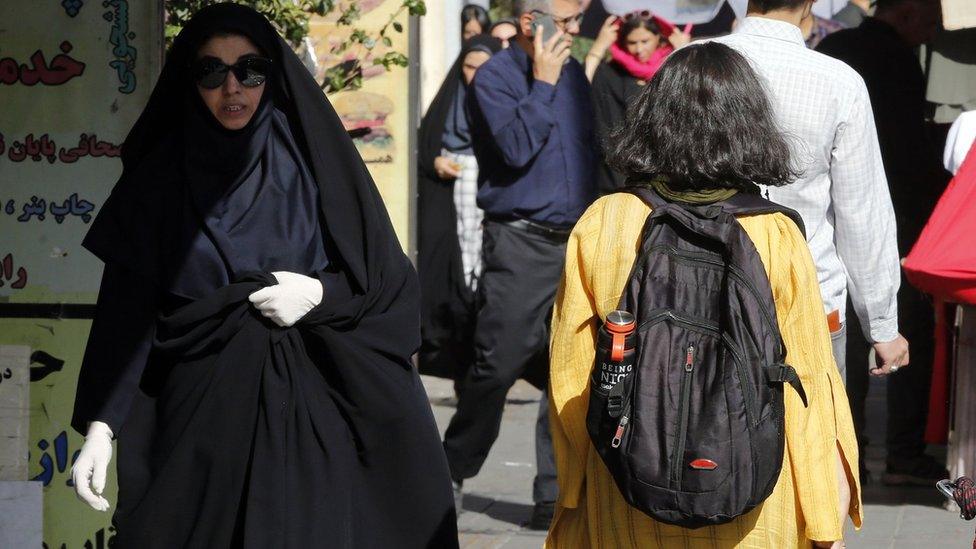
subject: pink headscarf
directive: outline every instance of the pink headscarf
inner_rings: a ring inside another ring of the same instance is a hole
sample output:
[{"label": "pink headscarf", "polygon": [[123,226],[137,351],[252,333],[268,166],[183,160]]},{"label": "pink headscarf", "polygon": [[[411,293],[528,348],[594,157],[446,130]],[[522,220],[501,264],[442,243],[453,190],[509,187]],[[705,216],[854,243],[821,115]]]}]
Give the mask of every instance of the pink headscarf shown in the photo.
[{"label": "pink headscarf", "polygon": [[636,78],[647,81],[660,69],[666,59],[674,50],[673,46],[669,44],[664,45],[655,50],[647,61],[641,61],[635,56],[621,47],[615,41],[610,48],[613,61],[620,65]]}]

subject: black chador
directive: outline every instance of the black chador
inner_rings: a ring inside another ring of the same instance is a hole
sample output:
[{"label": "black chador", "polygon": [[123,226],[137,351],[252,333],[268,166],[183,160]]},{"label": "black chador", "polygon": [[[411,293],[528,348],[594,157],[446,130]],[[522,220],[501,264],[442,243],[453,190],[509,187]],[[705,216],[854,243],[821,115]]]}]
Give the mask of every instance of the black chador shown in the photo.
[{"label": "black chador", "polygon": [[[242,5],[218,4],[201,10],[178,35],[148,104],[126,140],[122,151],[123,173],[83,243],[106,264],[96,315],[79,381],[73,426],[83,433],[89,421],[105,421],[118,436],[119,499],[115,515],[117,547],[379,548],[457,547],[456,523],[447,466],[425,392],[409,359],[419,345],[419,291],[415,272],[401,249],[381,199],[355,147],[314,79],[265,18]],[[248,37],[272,63],[261,105],[243,130],[224,130],[203,105],[188,69],[200,46],[211,36],[230,33]],[[274,271],[288,271],[318,278],[325,289],[321,303],[289,329],[278,327],[256,311],[247,297],[276,281]]]}]

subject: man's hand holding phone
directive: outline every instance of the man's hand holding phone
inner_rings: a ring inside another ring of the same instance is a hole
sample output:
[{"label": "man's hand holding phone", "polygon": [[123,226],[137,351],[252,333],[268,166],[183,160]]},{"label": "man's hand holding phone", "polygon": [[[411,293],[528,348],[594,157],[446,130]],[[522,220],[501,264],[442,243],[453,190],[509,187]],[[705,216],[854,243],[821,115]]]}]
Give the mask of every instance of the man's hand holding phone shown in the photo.
[{"label": "man's hand holding phone", "polygon": [[570,36],[558,29],[548,40],[544,40],[544,25],[535,25],[534,46],[533,75],[536,80],[546,82],[552,85],[556,85],[560,76],[563,67],[570,55],[572,40]]}]

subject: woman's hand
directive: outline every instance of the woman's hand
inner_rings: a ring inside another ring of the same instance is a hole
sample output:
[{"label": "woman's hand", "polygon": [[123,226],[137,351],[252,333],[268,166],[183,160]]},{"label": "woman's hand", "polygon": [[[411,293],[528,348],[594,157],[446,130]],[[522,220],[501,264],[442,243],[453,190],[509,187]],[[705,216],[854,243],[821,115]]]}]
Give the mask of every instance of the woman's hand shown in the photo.
[{"label": "woman's hand", "polygon": [[98,511],[107,511],[110,506],[108,502],[102,495],[106,482],[107,470],[113,454],[112,443],[113,434],[108,425],[102,422],[94,421],[90,425],[86,434],[85,441],[76,460],[73,465],[70,474],[77,497]]},{"label": "woman's hand", "polygon": [[[838,484],[838,500],[839,520],[842,527],[846,522],[852,496],[851,487],[842,455],[842,451],[838,443],[835,454],[836,456],[836,476]],[[834,541],[814,541],[813,546],[817,548],[842,549],[847,548],[845,543],[842,539]]]},{"label": "woman's hand", "polygon": [[598,57],[602,58],[613,43],[618,39],[619,29],[617,22],[617,16],[610,16],[604,22],[588,54],[596,54]]},{"label": "woman's hand", "polygon": [[436,174],[440,179],[449,180],[454,180],[461,176],[461,172],[460,169],[453,161],[446,157],[439,156],[434,159],[434,170]]},{"label": "woman's hand", "polygon": [[596,71],[605,56],[607,51],[618,38],[619,28],[617,21],[617,16],[610,16],[605,21],[584,60],[584,69],[588,80],[592,81]]},{"label": "woman's hand", "polygon": [[318,279],[295,273],[287,272],[272,272],[273,276],[278,280],[278,284],[266,287],[251,294],[248,299],[262,315],[281,327],[291,327],[322,301],[323,293],[323,288],[321,283]]},{"label": "woman's hand", "polygon": [[690,28],[688,32],[686,32],[675,28],[672,33],[668,36],[668,40],[675,49],[678,49],[685,46],[691,42]]}]

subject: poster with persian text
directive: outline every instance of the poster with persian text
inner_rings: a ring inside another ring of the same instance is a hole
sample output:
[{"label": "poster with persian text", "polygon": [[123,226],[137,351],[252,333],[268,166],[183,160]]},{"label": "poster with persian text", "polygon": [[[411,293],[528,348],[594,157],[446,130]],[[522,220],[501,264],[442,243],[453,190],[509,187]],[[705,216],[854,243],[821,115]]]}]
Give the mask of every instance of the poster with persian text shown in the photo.
[{"label": "poster with persian text", "polygon": [[[27,479],[43,485],[43,547],[53,549],[103,549],[111,546],[110,514],[94,512],[76,499],[67,474],[84,440],[69,427],[76,380],[90,322],[83,311],[95,301],[103,265],[79,245],[121,172],[120,145],[146,102],[159,69],[162,49],[161,2],[126,0],[3,0],[0,4],[0,345],[27,346],[29,351],[29,436],[21,442]],[[114,504],[114,467],[108,496]],[[43,317],[60,315],[59,311],[75,311],[59,319]]]},{"label": "poster with persian text", "polygon": [[0,300],[25,303],[94,303],[101,271],[100,261],[79,247],[84,234],[121,172],[120,145],[147,100],[161,59],[159,3],[150,1],[108,0],[4,0],[0,5],[0,212]]}]

